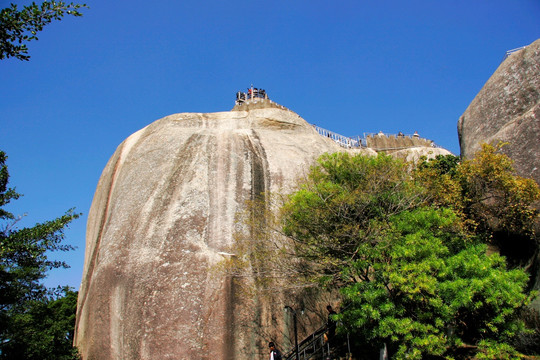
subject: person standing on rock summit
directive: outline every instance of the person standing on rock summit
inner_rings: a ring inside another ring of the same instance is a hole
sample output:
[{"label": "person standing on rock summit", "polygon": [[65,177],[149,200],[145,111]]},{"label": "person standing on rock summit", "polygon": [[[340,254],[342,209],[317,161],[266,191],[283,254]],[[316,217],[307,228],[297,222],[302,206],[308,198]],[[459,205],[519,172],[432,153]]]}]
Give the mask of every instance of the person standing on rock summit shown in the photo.
[{"label": "person standing on rock summit", "polygon": [[269,342],[270,354],[270,360],[282,360],[282,356],[280,351],[276,348],[274,343],[273,342]]}]

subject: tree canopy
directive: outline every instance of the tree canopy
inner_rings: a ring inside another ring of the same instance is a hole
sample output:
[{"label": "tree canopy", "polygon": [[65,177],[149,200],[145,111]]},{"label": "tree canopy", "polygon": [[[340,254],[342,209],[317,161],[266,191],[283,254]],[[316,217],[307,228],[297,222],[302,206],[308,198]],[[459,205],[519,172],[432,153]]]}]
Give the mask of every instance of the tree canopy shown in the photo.
[{"label": "tree canopy", "polygon": [[506,257],[493,250],[499,233],[504,232],[508,242],[513,236],[535,242],[533,223],[538,214],[531,204],[540,197],[539,185],[515,174],[508,158],[498,152],[498,148],[486,145],[475,159],[463,161],[452,156],[423,161],[419,164],[410,164],[383,154],[368,156],[339,153],[323,155],[294,193],[282,196],[283,201],[277,218],[269,217],[268,204],[251,206],[251,214],[263,214],[264,220],[249,219],[249,236],[240,237],[232,252],[238,254],[229,264],[240,273],[250,260],[252,264],[248,271],[262,279],[279,273],[291,283],[317,286],[341,293],[340,331],[350,333],[363,344],[380,345],[387,344],[395,359],[421,359],[427,356],[454,358],[467,347],[479,358],[507,358],[517,354],[510,340],[524,331],[524,324],[519,315],[536,294],[527,292],[529,276],[522,268],[508,266]]},{"label": "tree canopy", "polygon": [[62,19],[65,15],[82,16],[80,9],[86,7],[86,4],[66,3],[62,1],[44,1],[39,5],[34,2],[20,10],[16,4],[12,4],[8,7],[0,10],[0,60],[12,57],[21,60],[29,60],[27,43],[33,40],[38,40],[37,33],[43,30],[44,27],[53,21]]},{"label": "tree canopy", "polygon": [[494,146],[483,144],[481,149],[473,159],[464,161],[458,164],[458,157],[445,157],[440,156],[435,159],[421,163],[415,173],[416,179],[428,192],[430,205],[450,207],[458,213],[474,233],[481,237],[483,242],[496,246],[507,259],[512,266],[523,266],[529,268],[534,266],[531,255],[538,251],[538,244],[534,230],[535,222],[538,218],[538,210],[531,205],[540,198],[540,189],[534,180],[518,176],[513,168],[511,159],[501,152],[504,142]]},{"label": "tree canopy", "polygon": [[2,347],[1,359],[17,360],[21,359],[36,360],[74,360],[79,358],[77,349],[73,347],[74,332],[77,302],[77,292],[64,288],[61,295],[56,297],[48,297],[38,300],[31,300],[26,303],[23,311],[13,311],[10,315],[10,330],[3,335],[10,339]]}]

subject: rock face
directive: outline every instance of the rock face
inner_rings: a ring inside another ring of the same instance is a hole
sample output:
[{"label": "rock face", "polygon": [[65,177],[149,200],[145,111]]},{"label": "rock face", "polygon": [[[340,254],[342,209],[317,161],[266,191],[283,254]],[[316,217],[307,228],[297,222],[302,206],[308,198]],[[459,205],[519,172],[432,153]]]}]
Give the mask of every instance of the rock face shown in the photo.
[{"label": "rock face", "polygon": [[468,158],[472,157],[480,148],[481,143],[496,143],[501,140],[510,144],[503,149],[515,162],[515,166],[520,176],[533,178],[540,184],[540,39],[527,47],[509,56],[498,68],[471,103],[459,120],[458,125],[458,130],[462,155]]},{"label": "rock face", "polygon": [[[509,143],[502,149],[514,162],[514,166],[518,174],[523,177],[533,178],[540,185],[540,39],[527,47],[509,56],[498,68],[471,103],[459,120],[458,125],[458,130],[462,155],[468,158],[472,157],[479,150],[482,143],[490,143],[495,144],[501,141]],[[532,273],[532,287],[540,291],[540,254],[531,253]],[[540,298],[537,298],[532,305],[540,311]],[[536,232],[540,233],[540,221],[536,222]]]},{"label": "rock face", "polygon": [[[84,272],[79,297],[75,342],[85,360],[132,359],[252,359],[267,355],[266,340],[281,340],[285,335],[283,310],[284,298],[277,290],[273,300],[259,300],[247,301],[235,292],[234,283],[225,276],[211,272],[211,267],[222,259],[237,227],[234,216],[245,208],[245,202],[266,191],[288,191],[318,156],[325,152],[345,151],[333,141],[318,135],[308,123],[293,112],[274,106],[265,107],[259,104],[254,108],[245,107],[234,111],[207,114],[197,113],[175,114],[159,120],[132,135],[119,146],[102,173],[89,214]],[[375,154],[373,150],[363,149],[354,151]],[[248,318],[252,326],[239,326]]]},{"label": "rock face", "polygon": [[442,148],[424,147],[414,147],[407,149],[403,149],[391,152],[390,155],[396,158],[399,158],[412,163],[417,163],[423,156],[429,159],[434,158],[439,155],[445,156],[446,155],[452,155],[448,150]]},{"label": "rock face", "polygon": [[432,147],[433,143],[432,141],[427,139],[421,138],[416,134],[412,136],[398,135],[387,135],[380,132],[379,134],[366,136],[367,147],[371,148],[377,151],[382,151],[389,152],[416,147]]}]

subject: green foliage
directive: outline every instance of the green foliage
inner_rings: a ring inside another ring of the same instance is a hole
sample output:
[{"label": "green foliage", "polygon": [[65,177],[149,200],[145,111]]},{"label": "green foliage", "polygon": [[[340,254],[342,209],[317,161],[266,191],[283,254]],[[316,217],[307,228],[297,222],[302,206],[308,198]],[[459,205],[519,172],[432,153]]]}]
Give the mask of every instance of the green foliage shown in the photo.
[{"label": "green foliage", "polygon": [[479,345],[479,350],[475,358],[479,360],[508,360],[521,359],[524,357],[520,354],[508,344],[495,343],[487,340],[482,340]]},{"label": "green foliage", "polygon": [[458,156],[450,155],[438,155],[433,159],[428,160],[426,157],[422,157],[422,162],[418,166],[419,169],[431,169],[440,175],[444,174],[448,174],[452,176],[456,174],[456,169],[460,162],[460,158]]},{"label": "green foliage", "polygon": [[[367,275],[359,282],[348,281],[342,289],[348,309],[339,314],[346,327],[354,333],[360,333],[369,341],[381,342],[385,341],[391,344],[399,344],[401,349],[398,354],[408,350],[415,359],[414,352],[438,354],[442,353],[447,345],[440,327],[445,323],[447,312],[437,294],[437,281],[434,276],[443,270],[445,265],[442,258],[448,256],[449,250],[443,243],[443,239],[430,233],[430,230],[441,230],[448,226],[446,218],[448,211],[438,213],[434,210],[424,209],[403,213],[390,219],[391,227],[380,240],[372,245],[371,251],[360,259],[351,264],[352,271],[363,273]],[[413,230],[410,221],[417,221],[418,231]],[[347,269],[346,273],[350,279],[351,270]],[[446,233],[442,230],[441,237]]]},{"label": "green foliage", "polygon": [[28,6],[24,6],[22,10],[19,10],[16,4],[11,4],[11,6],[0,10],[0,60],[7,58],[14,57],[20,60],[29,60],[28,49],[26,43],[33,40],[37,40],[37,33],[54,20],[61,20],[65,15],[82,16],[79,10],[87,5],[83,4],[66,3],[62,1],[45,1],[39,5],[34,2]]},{"label": "green foliage", "polygon": [[5,335],[9,340],[2,347],[1,359],[70,360],[79,359],[77,350],[72,347],[75,323],[77,300],[77,293],[65,288],[62,297],[27,301],[24,311],[14,313],[10,318],[9,332]]},{"label": "green foliage", "polygon": [[448,209],[421,208],[396,215],[390,219],[391,231],[387,232],[385,240],[376,243],[369,257],[352,265],[356,271],[366,271],[366,266],[370,266],[368,280],[345,285],[342,290],[347,308],[340,316],[346,328],[360,334],[369,341],[387,342],[394,351],[394,358],[420,359],[426,355],[443,355],[451,348],[465,343],[475,344],[484,339],[492,339],[493,343],[503,342],[516,334],[524,327],[517,317],[517,311],[529,302],[531,297],[524,294],[528,276],[521,270],[506,271],[504,259],[496,254],[486,256],[486,245],[469,245],[465,236],[451,232],[453,223],[459,219]]},{"label": "green foliage", "polygon": [[538,215],[537,211],[530,206],[534,201],[540,199],[540,189],[533,179],[528,179],[517,176],[512,166],[512,161],[499,151],[505,144],[500,144],[496,147],[484,144],[481,151],[477,153],[474,159],[465,161],[459,166],[456,178],[462,189],[462,198],[466,215],[477,222],[481,230],[501,231],[512,234],[532,235],[534,222]]},{"label": "green foliage", "polygon": [[413,175],[418,185],[426,189],[426,204],[432,206],[438,206],[449,207],[459,212],[463,211],[463,201],[461,201],[461,194],[462,190],[460,185],[455,179],[458,166],[459,166],[460,158],[452,155],[443,156],[439,154],[436,158],[428,160],[424,157],[413,172]]},{"label": "green foliage", "polygon": [[409,179],[405,163],[382,154],[375,157],[353,156],[343,153],[322,156],[319,160],[319,165],[312,168],[307,181],[302,185],[300,190],[290,196],[289,200],[282,208],[283,233],[294,240],[296,254],[303,258],[317,261],[313,264],[317,272],[323,273],[328,281],[334,279],[344,264],[356,259],[374,239],[385,225],[382,221],[392,215],[416,206],[422,201],[422,194]]},{"label": "green foliage", "polygon": [[[500,232],[506,233],[506,241],[516,243],[516,237],[535,242],[532,224],[538,215],[531,205],[540,195],[538,187],[533,181],[516,176],[508,158],[499,153],[499,148],[485,145],[475,159],[462,161],[454,156],[442,156],[422,162],[416,166],[385,155],[367,156],[340,153],[323,155],[294,193],[282,196],[282,204],[257,202],[248,207],[248,221],[243,221],[244,231],[231,251],[235,255],[226,262],[230,274],[265,280],[280,275],[296,286],[311,286],[343,294],[338,332],[347,332],[364,347],[387,344],[393,359],[422,359],[430,356],[449,358],[514,358],[519,354],[512,346],[518,334],[522,342],[530,341],[520,315],[536,294],[527,292],[528,276],[520,267],[509,271],[506,257],[493,250],[493,244],[500,244]],[[269,209],[280,208],[277,218]]]},{"label": "green foliage", "polygon": [[461,162],[455,157],[440,157],[408,172],[410,165],[384,155],[374,157],[354,156],[339,153],[321,157],[297,192],[291,195],[281,209],[283,231],[293,243],[295,256],[305,261],[300,272],[311,280],[342,292],[345,310],[339,315],[343,331],[349,331],[370,343],[388,343],[394,358],[420,359],[428,355],[450,357],[466,344],[477,346],[477,351],[488,359],[490,355],[485,343],[509,354],[514,353],[508,341],[523,330],[523,322],[518,319],[519,311],[530,302],[534,294],[526,294],[528,275],[521,269],[508,270],[505,259],[497,253],[487,256],[487,246],[480,241],[494,228],[481,227],[482,219],[504,219],[503,213],[474,212],[472,207],[480,207],[489,195],[490,207],[509,206],[508,199],[520,199],[519,212],[526,214],[536,191],[529,182],[516,176],[506,164],[507,160],[485,147],[478,160]]},{"label": "green foliage", "polygon": [[54,220],[38,224],[31,228],[16,229],[9,229],[0,234],[0,289],[1,293],[0,300],[0,309],[7,309],[28,300],[38,298],[46,293],[45,288],[39,283],[46,275],[46,271],[53,268],[68,267],[66,263],[61,261],[51,260],[46,256],[48,251],[69,251],[73,246],[61,244],[64,237],[63,230],[66,225],[74,219],[78,218],[80,214],[74,214],[71,209],[64,215]]},{"label": "green foliage", "polygon": [[15,189],[11,188],[7,188],[8,181],[9,175],[5,162],[7,158],[4,152],[0,152],[0,219],[14,219],[14,215],[6,211],[2,207],[6,206],[12,200],[20,198],[20,194],[16,193]]},{"label": "green foliage", "polygon": [[[31,348],[38,345],[30,342],[43,336],[49,336],[43,332],[43,328],[35,327],[20,329],[21,324],[35,325],[46,322],[46,318],[37,318],[33,311],[41,311],[42,307],[57,306],[50,302],[59,294],[52,289],[47,289],[41,282],[49,269],[67,267],[65,262],[48,259],[50,252],[71,250],[72,246],[62,244],[64,237],[64,228],[73,220],[81,216],[70,210],[64,215],[56,219],[37,224],[30,228],[19,229],[15,227],[17,220],[14,215],[4,208],[0,208],[0,221],[2,221],[0,229],[0,358],[17,358],[17,356],[11,357],[13,349]],[[7,158],[4,152],[0,151],[0,202],[3,207],[19,196],[14,189],[8,188],[9,174],[5,162]],[[25,331],[31,332],[34,336],[21,335]],[[60,342],[55,340],[54,345],[60,347],[64,345]],[[74,297],[65,291],[66,297]],[[63,351],[59,348],[50,351]],[[54,322],[60,324],[58,318]],[[50,331],[55,331],[53,326]]]},{"label": "green foliage", "polygon": [[481,149],[473,159],[460,162],[455,156],[438,157],[420,164],[414,173],[415,181],[427,191],[428,198],[427,205],[450,207],[460,215],[468,228],[482,238],[484,242],[497,246],[513,266],[526,264],[531,261],[531,255],[538,251],[538,245],[534,231],[534,224],[538,217],[538,211],[531,205],[540,198],[540,189],[534,180],[520,177],[514,171],[511,160],[500,152],[504,144],[494,146],[483,144]]},{"label": "green foliage", "polygon": [[540,312],[531,306],[521,311],[520,317],[524,320],[526,327],[531,331],[527,331],[521,334],[513,341],[512,345],[521,352],[529,355],[536,354],[540,354]]}]

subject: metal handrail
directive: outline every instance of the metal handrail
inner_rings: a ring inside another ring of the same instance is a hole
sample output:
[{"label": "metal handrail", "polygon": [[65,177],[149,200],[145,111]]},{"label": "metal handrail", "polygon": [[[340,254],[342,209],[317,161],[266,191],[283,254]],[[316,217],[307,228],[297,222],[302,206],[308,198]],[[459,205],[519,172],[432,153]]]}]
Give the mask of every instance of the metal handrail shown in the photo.
[{"label": "metal handrail", "polygon": [[[299,358],[304,360],[308,358],[308,354],[311,358],[315,353],[321,352],[323,356],[329,352],[328,345],[324,339],[324,335],[326,332],[327,328],[326,324],[308,336],[298,344],[298,350]],[[284,356],[284,360],[292,360],[296,358],[296,349],[294,348],[288,352]]]},{"label": "metal handrail", "polygon": [[[422,139],[417,133],[410,135],[406,135],[401,133],[397,134],[368,133],[364,133],[363,138],[359,136],[350,137],[341,135],[313,124],[311,125],[319,135],[330,139],[334,141],[339,145],[345,148],[367,148],[367,137],[386,136],[386,137],[393,136],[397,138],[418,138]],[[236,105],[240,105],[250,101],[257,101],[257,99],[267,100],[273,103],[268,97],[268,95],[264,89],[257,89],[252,86],[248,89],[248,93],[240,92],[242,91],[237,92]],[[402,146],[404,147],[382,148],[374,148],[375,151],[398,150],[410,148],[412,146]],[[443,148],[426,138],[425,140],[431,141],[431,146],[437,148]],[[524,48],[524,47],[519,48],[508,51],[507,54],[518,51]],[[281,105],[276,104],[281,108],[285,110],[289,110]]]},{"label": "metal handrail", "polygon": [[528,45],[509,50],[505,53],[505,55],[502,60],[501,63],[505,61],[508,57],[516,52],[517,52],[527,47]]},{"label": "metal handrail", "polygon": [[364,146],[362,143],[362,139],[358,136],[354,137],[350,137],[344,136],[312,124],[312,126],[321,136],[329,138],[333,140],[341,146],[348,148],[356,148]]}]

